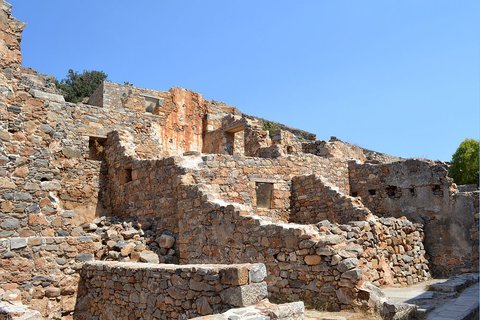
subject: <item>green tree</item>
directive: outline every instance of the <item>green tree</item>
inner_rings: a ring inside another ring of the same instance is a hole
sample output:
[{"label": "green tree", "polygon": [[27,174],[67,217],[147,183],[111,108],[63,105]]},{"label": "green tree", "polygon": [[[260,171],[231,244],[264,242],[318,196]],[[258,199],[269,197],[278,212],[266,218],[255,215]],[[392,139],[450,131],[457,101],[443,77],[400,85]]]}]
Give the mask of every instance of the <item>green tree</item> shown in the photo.
[{"label": "green tree", "polygon": [[103,71],[99,71],[91,70],[93,71],[84,70],[83,73],[79,73],[71,69],[69,69],[66,78],[56,82],[56,86],[62,91],[66,101],[76,103],[81,101],[85,98],[90,96],[103,81],[107,79],[107,75]]},{"label": "green tree", "polygon": [[480,141],[473,139],[465,139],[459,146],[454,154],[453,153],[451,164],[449,171],[449,176],[453,178],[455,182],[460,185],[463,184],[479,184],[479,151]]}]

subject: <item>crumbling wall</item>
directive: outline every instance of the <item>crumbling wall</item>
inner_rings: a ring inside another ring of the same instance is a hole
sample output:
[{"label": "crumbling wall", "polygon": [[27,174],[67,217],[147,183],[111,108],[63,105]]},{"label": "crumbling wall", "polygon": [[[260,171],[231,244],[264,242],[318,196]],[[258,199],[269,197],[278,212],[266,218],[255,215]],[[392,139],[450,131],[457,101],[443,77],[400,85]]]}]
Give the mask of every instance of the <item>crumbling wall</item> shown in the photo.
[{"label": "crumbling wall", "polygon": [[103,319],[138,319],[142,318],[155,319],[187,319],[202,315],[206,315],[223,312],[233,307],[242,307],[254,304],[267,297],[267,286],[264,280],[266,276],[265,266],[261,264],[215,265],[166,265],[102,262],[91,262],[84,265],[82,269],[77,302],[74,319],[87,320],[96,317]]},{"label": "crumbling wall", "polygon": [[188,151],[202,151],[206,115],[207,111],[207,103],[200,94],[180,88],[173,88],[166,92],[134,87],[130,85],[121,85],[105,81],[94,93],[89,99],[89,103],[96,105],[109,110],[128,111],[147,115],[154,118],[159,125],[157,134],[158,144],[157,148],[161,149],[161,155],[180,155]]},{"label": "crumbling wall", "polygon": [[326,179],[315,175],[309,175],[307,176],[297,176],[292,179],[291,209],[289,218],[289,222],[307,224],[315,224],[323,220],[328,220],[335,223],[347,223],[355,220],[362,221],[366,219],[371,215],[371,211],[363,205],[359,198],[354,198],[341,192],[337,187],[326,181]]},{"label": "crumbling wall", "polygon": [[106,166],[103,160],[107,133],[117,128],[124,128],[132,133],[135,141],[135,152],[138,157],[158,157],[160,152],[156,147],[158,134],[158,123],[147,115],[121,112],[86,105],[65,103],[62,96],[55,92],[55,88],[50,86],[47,78],[37,74],[24,72],[22,78],[14,81],[14,91],[6,106],[0,108],[0,137],[3,147],[0,153],[0,162],[2,173],[0,180],[0,237],[44,235],[44,236],[69,235],[82,224],[90,221],[97,215],[108,213],[102,202],[106,176]]},{"label": "crumbling wall", "polygon": [[405,218],[378,218],[372,215],[371,211],[363,205],[359,199],[344,195],[321,178],[314,175],[294,177],[292,181],[292,211],[290,215],[290,222],[309,224],[317,224],[321,231],[333,234],[341,234],[346,238],[353,251],[355,245],[361,246],[360,255],[361,266],[365,271],[365,275],[367,279],[377,285],[410,285],[428,279],[430,274],[423,243],[424,234],[422,225],[413,223]]},{"label": "crumbling wall", "polygon": [[[175,158],[166,158],[155,160],[147,160],[143,161],[137,158],[134,150],[135,146],[132,135],[127,132],[123,131],[110,133],[106,146],[106,160],[108,167],[108,181],[106,203],[111,209],[111,215],[126,218],[135,217],[143,223],[147,221],[154,224],[156,229],[159,233],[168,230],[174,233],[178,232],[178,222],[180,218],[176,212],[177,191],[178,185],[181,181],[181,176],[184,172],[175,162]],[[181,161],[177,157],[177,162]]]},{"label": "crumbling wall", "polygon": [[330,141],[318,140],[311,142],[306,142],[302,144],[302,148],[303,152],[317,155],[323,157],[332,157],[341,158],[345,160],[356,160],[362,163],[367,161],[373,163],[385,163],[403,160],[401,158],[378,152],[366,149],[344,141],[340,140],[335,137],[331,137]]},{"label": "crumbling wall", "polygon": [[[276,302],[303,300],[308,305],[323,309],[338,310],[342,308],[350,308],[358,302],[356,296],[363,272],[359,267],[358,252],[351,251],[342,235],[321,235],[316,227],[310,226],[269,222],[248,212],[242,212],[234,207],[216,204],[214,199],[208,202],[198,200],[204,199],[204,193],[195,186],[187,187],[188,200],[185,196],[177,203],[184,218],[180,221],[179,246],[181,263],[218,263],[263,262],[267,267],[269,276],[267,281],[271,299]],[[332,260],[332,256],[343,250],[348,253],[348,258],[341,257],[339,261]]]},{"label": "crumbling wall", "polygon": [[0,50],[1,64],[2,68],[15,68],[21,66],[22,58],[20,49],[21,33],[26,24],[18,21],[11,16],[11,5],[2,0],[0,0]]},{"label": "crumbling wall", "polygon": [[344,143],[344,142],[337,140],[329,141],[317,140],[313,142],[307,142],[302,144],[302,151],[306,153],[314,154],[323,157],[332,157],[341,158],[345,160],[350,159],[354,159],[363,162],[367,159],[366,158],[362,149],[356,146]]},{"label": "crumbling wall", "polygon": [[424,224],[425,236],[425,247],[430,258],[431,266],[434,275],[449,275],[455,273],[479,270],[477,261],[472,259],[475,255],[475,242],[471,238],[469,230],[475,228],[473,196],[456,192],[451,179],[447,177],[447,168],[445,164],[438,162],[411,159],[403,161],[381,164],[361,164],[351,161],[349,165],[351,195],[360,197],[365,205],[376,215],[397,217],[406,216],[409,220]]},{"label": "crumbling wall", "polygon": [[[176,177],[177,184],[172,196],[177,198],[175,204],[171,205],[173,211],[169,213],[177,216],[178,226],[178,236],[177,245],[181,263],[227,263],[264,262],[272,275],[268,278],[269,290],[278,301],[305,299],[310,304],[332,309],[347,308],[356,302],[356,283],[360,282],[362,271],[357,268],[359,259],[347,259],[332,267],[331,258],[338,250],[349,250],[344,237],[335,235],[321,236],[316,227],[291,224],[273,223],[259,218],[254,211],[241,211],[227,204],[234,199],[221,195],[221,187],[235,188],[234,185],[254,184],[251,192],[255,192],[255,180],[249,181],[261,175],[272,177],[272,171],[287,177],[294,170],[300,170],[301,164],[293,165],[298,159],[279,159],[277,164],[274,159],[248,158],[222,155],[193,155],[180,158],[169,158],[178,171]],[[124,152],[129,157],[128,136],[120,135],[116,143],[124,148],[107,150],[107,156]],[[157,161],[133,159],[133,169],[157,165],[161,168],[163,164]],[[146,201],[135,201],[138,205],[131,213],[141,217],[143,211],[148,209]],[[118,173],[129,166],[129,161],[116,161],[117,167],[108,170]],[[151,183],[153,188],[151,194],[162,195],[161,188],[156,181]],[[127,192],[113,197],[125,197],[125,202],[132,202],[133,193]],[[138,181],[133,174],[131,184],[145,187],[146,182],[142,180]],[[153,177],[159,176],[159,181],[171,176],[166,176],[146,173]],[[317,157],[307,157],[303,166]],[[118,188],[115,178],[111,184]],[[246,207],[241,202],[236,207]],[[236,179],[231,182],[224,179]],[[359,255],[353,251],[352,255]]]},{"label": "crumbling wall", "polygon": [[[222,155],[204,155],[199,161],[198,165],[201,170],[193,172],[196,183],[208,184],[213,186],[212,191],[225,201],[242,204],[246,207],[253,208],[260,214],[287,222],[290,206],[291,180],[295,175],[315,174],[325,176],[336,182],[340,190],[348,189],[347,181],[348,177],[346,163],[329,159],[318,158],[312,155],[282,157],[274,159],[257,158]],[[258,210],[256,188],[259,183],[271,183],[273,188],[270,208]]]},{"label": "crumbling wall", "polygon": [[14,304],[23,304],[41,312],[42,315],[50,319],[71,319],[72,314],[75,303],[79,277],[78,273],[83,263],[95,259],[112,261],[158,263],[170,263],[178,261],[175,244],[175,238],[170,234],[165,233],[159,234],[148,225],[132,221],[128,222],[113,218],[109,219],[102,217],[82,226],[83,235],[74,237],[37,237],[0,239],[0,299]]},{"label": "crumbling wall", "polygon": [[36,237],[0,239],[0,295],[2,299],[14,303],[22,302],[34,309],[40,311],[43,316],[53,319],[59,319],[67,316],[74,310],[77,287],[79,277],[77,272],[85,261],[93,260],[96,253],[102,246],[100,237],[96,235],[75,237]]}]

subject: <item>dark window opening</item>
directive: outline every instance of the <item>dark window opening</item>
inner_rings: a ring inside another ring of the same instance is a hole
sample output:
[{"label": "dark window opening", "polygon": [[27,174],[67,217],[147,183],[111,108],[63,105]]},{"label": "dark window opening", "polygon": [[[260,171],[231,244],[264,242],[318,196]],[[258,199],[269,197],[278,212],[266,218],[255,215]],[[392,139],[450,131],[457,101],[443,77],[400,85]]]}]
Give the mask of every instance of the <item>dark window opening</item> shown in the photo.
[{"label": "dark window opening", "polygon": [[160,105],[160,100],[157,98],[144,96],[145,102],[145,111],[148,113],[154,114],[158,114],[158,109]]},{"label": "dark window opening", "polygon": [[100,161],[104,160],[105,156],[105,150],[106,138],[96,137],[89,137],[89,159],[92,160],[96,160]]},{"label": "dark window opening", "polygon": [[374,189],[369,189],[368,191],[369,195],[373,195],[371,196],[376,195],[376,190]]},{"label": "dark window opening", "polygon": [[227,154],[232,155],[233,155],[235,146],[234,147],[235,141],[235,133],[231,132],[226,132],[226,145],[225,150]]},{"label": "dark window opening", "polygon": [[414,197],[416,196],[416,191],[414,186],[412,186],[409,188],[410,194],[413,198]]},{"label": "dark window opening", "polygon": [[432,187],[432,191],[435,196],[443,196],[443,191],[440,185],[435,185]]},{"label": "dark window opening", "polygon": [[357,197],[358,196],[358,192],[352,192],[351,195],[353,197]]},{"label": "dark window opening", "polygon": [[385,190],[388,197],[391,198],[400,198],[402,194],[401,189],[395,186],[387,186]]},{"label": "dark window opening", "polygon": [[271,207],[271,201],[273,189],[273,183],[257,182],[256,183],[256,190],[257,204],[257,208],[263,208],[270,209]]},{"label": "dark window opening", "polygon": [[123,170],[120,179],[123,184],[133,181],[132,180],[132,170],[131,168],[127,168]]},{"label": "dark window opening", "polygon": [[244,131],[242,128],[241,130],[233,131],[229,131],[225,132],[226,138],[226,142],[225,149],[226,153],[230,155],[239,154],[244,154],[245,152],[245,147],[244,143],[245,143]]},{"label": "dark window opening", "polygon": [[287,154],[292,154],[293,152],[294,151],[292,146],[287,146]]},{"label": "dark window opening", "polygon": [[50,179],[46,177],[42,177],[40,180],[41,182],[50,181]]}]

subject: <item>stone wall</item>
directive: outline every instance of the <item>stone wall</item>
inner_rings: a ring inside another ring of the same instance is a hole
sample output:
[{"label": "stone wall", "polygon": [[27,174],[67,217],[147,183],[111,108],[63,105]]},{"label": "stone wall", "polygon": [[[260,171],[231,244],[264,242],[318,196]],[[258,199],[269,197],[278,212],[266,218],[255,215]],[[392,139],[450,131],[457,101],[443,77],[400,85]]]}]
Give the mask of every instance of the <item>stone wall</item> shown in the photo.
[{"label": "stone wall", "polygon": [[[132,154],[129,133],[110,134],[107,144],[107,160],[110,172],[119,174],[133,162],[132,181],[128,182],[137,188],[120,194],[110,193],[110,197],[117,199],[124,197],[124,202],[137,203],[137,207],[127,214],[140,217],[149,206],[147,201],[132,201],[136,191],[143,192],[147,184],[151,185],[151,197],[170,196],[175,199],[169,206],[168,216],[177,216],[178,225],[176,228],[178,248],[181,263],[226,263],[265,262],[271,275],[267,280],[272,296],[279,301],[287,301],[305,299],[308,303],[335,309],[350,307],[355,300],[355,284],[361,279],[361,271],[355,268],[359,260],[349,260],[336,266],[331,265],[331,256],[340,249],[348,250],[344,237],[334,235],[321,237],[316,227],[291,224],[275,224],[255,216],[255,212],[240,211],[228,203],[236,203],[237,208],[247,208],[242,202],[238,202],[219,193],[223,186],[234,188],[234,183],[241,185],[247,183],[251,184],[250,178],[275,177],[275,173],[283,179],[292,174],[292,170],[301,170],[301,164],[295,164],[295,159],[267,159],[220,155],[193,155],[180,158],[171,158],[158,161],[135,159],[110,162],[110,156],[124,153],[128,158]],[[159,178],[139,182],[135,173],[135,168],[164,167],[165,163],[161,161],[169,161],[177,175],[174,182],[164,181],[171,176],[166,175],[148,174],[149,170],[144,170],[148,176]],[[114,177],[110,181],[109,190],[121,190]],[[157,208],[158,223],[162,226],[163,208]],[[162,194],[162,183],[173,186],[170,191]],[[319,157],[311,156],[302,161],[318,161]],[[275,166],[275,161],[289,161]],[[251,192],[256,192],[254,183]],[[118,165],[110,169],[112,163]]]},{"label": "stone wall", "polygon": [[345,160],[356,160],[360,162],[383,163],[398,161],[402,160],[401,158],[363,148],[353,144],[340,140],[335,137],[331,137],[329,141],[319,140],[311,142],[306,142],[302,144],[302,152],[314,154],[323,157],[332,157],[341,158]]},{"label": "stone wall", "polygon": [[[408,221],[377,223],[360,222],[361,228],[356,225],[349,226],[338,234],[311,226],[292,224],[272,223],[256,215],[265,214],[272,219],[271,211],[266,213],[247,204],[255,200],[255,194],[249,199],[250,194],[255,192],[255,182],[269,178],[275,189],[282,190],[274,180],[289,181],[290,176],[307,168],[321,170],[322,159],[326,164],[328,160],[314,156],[267,159],[220,155],[192,155],[181,158],[169,158],[170,167],[178,173],[176,182],[168,182],[161,179],[140,180],[130,191],[112,197],[139,205],[128,215],[142,215],[149,206],[147,201],[131,201],[133,195],[145,189],[144,185],[152,185],[145,197],[166,196],[172,199],[169,211],[157,210],[159,217],[166,211],[169,217],[176,216],[178,223],[175,228],[178,239],[178,248],[181,263],[231,263],[260,261],[267,265],[270,275],[267,280],[272,297],[278,301],[302,299],[310,304],[334,309],[351,307],[356,301],[356,284],[362,277],[362,272],[357,267],[362,266],[368,273],[364,278],[383,284],[400,284],[415,283],[429,276],[423,249],[421,228]],[[120,134],[109,137],[107,157],[116,156],[115,167],[108,171],[119,175],[133,161],[133,169],[140,168],[149,177],[165,177],[169,174],[151,174],[149,167],[165,168],[164,162],[135,159],[126,160],[118,158],[119,154],[131,154],[128,134]],[[348,217],[366,219],[372,217],[369,210],[358,205],[358,201],[335,190],[333,199],[341,204],[335,213],[341,215],[350,210]],[[312,193],[319,188],[313,184],[323,180],[315,176],[293,178]],[[113,188],[120,189],[118,180],[111,179]],[[285,197],[290,195],[288,182],[283,190]],[[171,189],[164,193],[162,183],[166,183]],[[311,185],[304,183],[302,179],[311,180]],[[313,161],[307,165],[301,161]],[[274,200],[280,198],[273,195]]]},{"label": "stone wall", "polygon": [[[107,210],[102,203],[103,189],[105,185],[106,167],[102,165],[103,145],[107,132],[119,127],[125,127],[131,131],[135,138],[137,145],[138,156],[146,156],[140,149],[154,151],[155,135],[152,131],[152,123],[133,113],[107,112],[101,108],[84,105],[76,105],[63,102],[63,97],[55,93],[53,88],[48,87],[46,78],[36,74],[26,74],[16,85],[16,91],[9,102],[10,106],[0,110],[1,115],[0,128],[1,143],[3,147],[0,153],[0,200],[1,204],[0,225],[0,236],[29,236],[38,235],[49,236],[70,234],[83,223],[91,221],[97,215],[105,214]],[[37,87],[43,89],[32,89],[32,83],[38,83]]]},{"label": "stone wall", "polygon": [[[422,225],[413,223],[404,217],[400,218],[379,218],[371,215],[366,221],[357,221],[346,224],[335,224],[328,221],[323,221],[318,224],[321,231],[330,234],[343,235],[349,244],[349,249],[360,253],[359,259],[365,278],[377,286],[392,285],[410,285],[427,280],[431,277],[423,243],[424,235]],[[345,259],[345,252],[339,252]],[[341,258],[333,256],[335,260]]]},{"label": "stone wall", "polygon": [[289,221],[294,223],[311,224],[315,224],[323,220],[328,220],[335,223],[345,223],[356,220],[363,221],[371,215],[371,211],[363,205],[359,198],[354,198],[339,191],[337,187],[328,182],[322,177],[314,175],[298,176],[292,179],[291,211],[290,212]]},{"label": "stone wall", "polygon": [[78,300],[75,310],[75,319],[91,319],[97,317],[101,319],[188,319],[197,316],[224,312],[233,307],[242,307],[254,304],[267,297],[267,286],[264,280],[266,273],[265,266],[261,264],[215,265],[166,265],[144,264],[109,262],[91,262],[84,265],[81,272],[81,281],[79,285]]},{"label": "stone wall", "polygon": [[336,140],[330,141],[317,140],[313,142],[307,142],[302,144],[302,151],[306,153],[314,154],[323,157],[333,157],[340,158],[344,160],[353,159],[363,162],[367,159],[366,158],[361,148],[353,145],[347,144],[341,141]]},{"label": "stone wall", "polygon": [[[340,190],[349,190],[346,178],[348,174],[345,163],[329,159],[316,157],[312,155],[299,156],[294,155],[272,159],[218,155],[206,155],[201,158],[196,166],[201,169],[193,172],[195,182],[210,185],[210,191],[220,198],[227,202],[240,203],[257,211],[258,214],[267,216],[284,221],[288,221],[291,191],[291,179],[296,175],[315,174],[325,176],[336,182]],[[273,189],[270,209],[257,208],[256,183],[273,183]]]},{"label": "stone wall", "polygon": [[160,233],[166,230],[178,233],[178,222],[179,218],[176,213],[177,190],[183,170],[175,162],[175,158],[165,158],[157,160],[142,160],[137,158],[134,149],[135,145],[132,140],[132,135],[125,132],[115,133],[109,135],[106,152],[106,161],[108,165],[108,182],[106,200],[107,206],[111,208],[112,215],[125,218],[136,217],[143,223],[148,222],[155,224],[155,228]]},{"label": "stone wall", "polygon": [[21,34],[25,24],[14,19],[11,15],[11,5],[2,0],[0,0],[0,48],[1,66],[5,68],[17,67],[21,65],[22,58],[20,50]]},{"label": "stone wall", "polygon": [[314,175],[295,177],[292,181],[292,211],[290,215],[290,222],[309,224],[317,224],[321,230],[333,234],[342,234],[351,245],[356,244],[362,247],[360,258],[361,265],[368,280],[379,286],[396,284],[403,285],[409,285],[426,280],[430,277],[429,269],[423,244],[424,236],[422,224],[415,224],[403,217],[399,219],[393,218],[378,218],[372,215],[371,211],[363,205],[359,199],[344,195],[334,187],[326,183],[321,178]]},{"label": "stone wall", "polygon": [[39,311],[50,319],[66,319],[71,318],[79,279],[78,273],[83,263],[94,259],[116,261],[145,262],[150,263],[177,262],[178,258],[175,249],[175,238],[169,233],[158,234],[147,225],[132,221],[128,222],[113,218],[100,217],[82,226],[84,235],[76,237],[46,237],[12,238],[0,239],[0,301],[17,304],[21,303]]},{"label": "stone wall", "polygon": [[[307,305],[325,309],[336,310],[343,308],[350,308],[357,303],[357,285],[362,277],[362,272],[359,268],[358,252],[351,251],[342,235],[321,235],[316,227],[303,225],[274,223],[237,209],[232,205],[225,206],[216,203],[214,199],[208,202],[201,202],[208,196],[195,186],[189,186],[184,194],[189,194],[178,202],[179,210],[184,218],[180,222],[179,247],[181,263],[216,263],[263,262],[267,266],[268,274],[267,280],[270,297],[276,302],[283,302],[303,300]],[[350,258],[342,259],[334,263],[331,257],[341,250],[348,252]]]},{"label": "stone wall", "polygon": [[94,259],[95,254],[101,249],[102,245],[99,235],[76,237],[37,237],[0,239],[0,300],[28,305],[33,309],[40,311],[43,316],[52,319],[67,319],[74,310],[78,280],[78,272],[84,262]]},{"label": "stone wall", "polygon": [[472,260],[476,256],[475,249],[475,241],[471,239],[469,230],[477,227],[474,217],[475,211],[472,193],[458,193],[447,174],[447,167],[444,163],[413,159],[403,161],[381,164],[361,164],[351,161],[349,166],[351,195],[360,197],[363,203],[376,215],[397,217],[406,216],[409,220],[424,224],[425,236],[425,247],[430,259],[433,274],[438,276],[478,270],[477,260]]}]

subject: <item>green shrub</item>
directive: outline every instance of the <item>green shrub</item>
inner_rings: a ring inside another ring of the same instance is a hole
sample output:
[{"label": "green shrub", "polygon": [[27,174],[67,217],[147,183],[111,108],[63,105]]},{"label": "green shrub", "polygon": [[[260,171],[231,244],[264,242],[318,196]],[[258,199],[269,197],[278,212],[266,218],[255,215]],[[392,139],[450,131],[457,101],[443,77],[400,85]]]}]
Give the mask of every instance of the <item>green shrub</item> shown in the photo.
[{"label": "green shrub", "polygon": [[459,146],[454,154],[453,153],[451,164],[449,171],[449,176],[453,178],[456,184],[462,185],[463,184],[479,184],[479,149],[480,141],[473,139],[465,139]]},{"label": "green shrub", "polygon": [[102,71],[92,71],[84,70],[81,74],[71,69],[69,69],[66,78],[59,81],[57,79],[56,84],[57,88],[61,90],[64,96],[66,101],[76,103],[81,101],[85,98],[90,96],[97,88],[103,81],[107,79],[107,75]]}]

